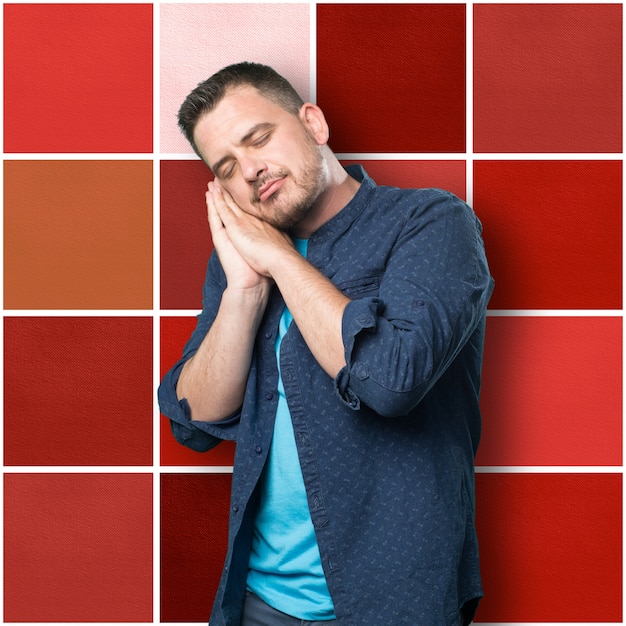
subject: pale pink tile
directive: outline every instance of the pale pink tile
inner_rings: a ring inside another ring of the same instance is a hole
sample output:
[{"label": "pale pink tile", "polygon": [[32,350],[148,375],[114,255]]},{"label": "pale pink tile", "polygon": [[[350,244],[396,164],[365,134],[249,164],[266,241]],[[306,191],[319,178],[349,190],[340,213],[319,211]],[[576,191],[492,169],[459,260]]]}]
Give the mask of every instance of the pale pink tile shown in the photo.
[{"label": "pale pink tile", "polygon": [[160,8],[160,153],[190,153],[191,149],[177,128],[176,114],[184,98],[197,84],[225,65],[242,61],[254,61],[269,65],[289,79],[305,100],[309,98],[310,72],[310,21],[309,4],[274,3],[214,4],[162,4]]}]

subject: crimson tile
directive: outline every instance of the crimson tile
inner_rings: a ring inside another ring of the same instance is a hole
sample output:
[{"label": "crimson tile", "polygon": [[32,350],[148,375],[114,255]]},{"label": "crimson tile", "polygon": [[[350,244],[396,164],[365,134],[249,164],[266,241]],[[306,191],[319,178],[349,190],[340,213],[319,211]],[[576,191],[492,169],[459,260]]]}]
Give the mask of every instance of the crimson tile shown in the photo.
[{"label": "crimson tile", "polygon": [[4,317],[4,462],[8,465],[151,465],[154,394],[152,371],[152,320],[148,318],[64,317]]},{"label": "crimson tile", "polygon": [[[162,465],[173,466],[232,466],[234,457],[234,443],[226,440],[207,452],[201,453],[196,452],[178,443],[172,435],[169,421],[165,416],[161,416],[160,427],[160,457]],[[181,357],[183,349],[195,327],[196,323],[196,317],[161,317],[161,344],[161,378]]]},{"label": "crimson tile", "polygon": [[42,153],[53,152],[152,152],[153,119],[152,104],[153,43],[152,4],[30,4],[22,3],[4,5],[4,148],[6,152]]},{"label": "crimson tile", "polygon": [[465,4],[374,4],[317,4],[317,102],[325,113],[331,128],[330,146],[337,152],[465,152]]},{"label": "crimson tile", "polygon": [[205,199],[207,184],[213,177],[210,171],[202,161],[161,161],[161,307],[165,309],[186,309],[197,310],[202,307],[202,289],[207,265],[212,249],[212,243],[207,218]]},{"label": "crimson tile", "polygon": [[231,474],[162,474],[161,482],[161,622],[208,622],[226,553]]},{"label": "crimson tile", "polygon": [[622,120],[622,3],[548,3],[481,4],[474,5],[473,31],[474,35],[474,150],[480,152],[621,152]]},{"label": "crimson tile", "polygon": [[473,205],[484,226],[484,236],[488,257],[496,283],[490,309],[622,309],[622,161],[478,161],[474,162],[474,186]]},{"label": "crimson tile", "polygon": [[4,622],[153,622],[153,535],[152,476],[147,474],[97,474],[66,473],[62,474],[4,474]]},{"label": "crimson tile", "polygon": [[477,465],[506,466],[616,466],[622,463],[622,323],[621,317],[488,317],[481,396],[483,416],[483,431],[477,459]]},{"label": "crimson tile", "polygon": [[477,525],[481,547],[481,560],[485,595],[474,622],[495,624],[540,622],[547,623],[573,622],[597,623],[622,622],[622,477],[618,474],[481,474],[477,475]]}]

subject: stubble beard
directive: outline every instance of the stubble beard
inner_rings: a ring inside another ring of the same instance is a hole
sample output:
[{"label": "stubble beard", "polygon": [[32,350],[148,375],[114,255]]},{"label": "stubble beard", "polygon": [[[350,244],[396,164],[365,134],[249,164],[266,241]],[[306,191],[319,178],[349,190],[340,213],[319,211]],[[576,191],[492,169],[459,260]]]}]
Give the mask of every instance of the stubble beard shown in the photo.
[{"label": "stubble beard", "polygon": [[[317,201],[325,186],[326,177],[323,157],[318,150],[313,149],[304,169],[304,173],[300,180],[296,180],[288,168],[281,168],[259,182],[258,186],[255,185],[255,203],[261,210],[263,219],[280,230],[289,231],[308,217],[315,208]],[[292,191],[280,189],[262,204],[258,198],[257,190],[268,180],[275,180],[284,177],[288,177],[285,187],[290,187]]]}]

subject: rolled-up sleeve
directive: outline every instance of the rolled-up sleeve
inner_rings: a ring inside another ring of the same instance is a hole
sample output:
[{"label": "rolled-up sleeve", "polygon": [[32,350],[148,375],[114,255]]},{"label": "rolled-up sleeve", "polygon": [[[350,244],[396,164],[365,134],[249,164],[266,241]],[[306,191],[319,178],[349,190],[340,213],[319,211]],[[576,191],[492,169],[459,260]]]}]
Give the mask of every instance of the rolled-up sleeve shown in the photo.
[{"label": "rolled-up sleeve", "polygon": [[[358,335],[364,332],[375,333],[380,306],[380,301],[375,298],[366,298],[357,300],[352,300],[348,305],[344,313],[343,322],[343,336],[346,355],[352,355]],[[352,389],[350,383],[352,377],[363,380],[368,377],[368,370],[363,363],[355,363],[341,369],[335,380],[335,387],[341,397],[347,405],[356,410],[360,408],[360,398]]]},{"label": "rolled-up sleeve", "polygon": [[223,440],[236,440],[239,419],[239,412],[219,422],[208,423],[191,419],[190,408],[186,399],[178,399],[176,388],[183,366],[195,354],[215,319],[225,284],[225,278],[215,254],[210,259],[203,291],[203,309],[198,317],[196,326],[190,338],[184,347],[181,359],[165,374],[158,388],[158,400],[161,413],[169,419],[173,435],[178,442],[198,452],[204,452],[214,447]]},{"label": "rolled-up sleeve", "polygon": [[471,209],[454,195],[438,190],[431,190],[424,203],[404,211],[406,221],[389,257],[377,296],[352,300],[345,309],[342,326],[346,365],[335,378],[335,388],[344,403],[356,411],[364,404],[382,416],[390,417],[406,415],[417,405],[459,353],[484,317],[493,284],[488,268],[481,236],[481,225]]}]

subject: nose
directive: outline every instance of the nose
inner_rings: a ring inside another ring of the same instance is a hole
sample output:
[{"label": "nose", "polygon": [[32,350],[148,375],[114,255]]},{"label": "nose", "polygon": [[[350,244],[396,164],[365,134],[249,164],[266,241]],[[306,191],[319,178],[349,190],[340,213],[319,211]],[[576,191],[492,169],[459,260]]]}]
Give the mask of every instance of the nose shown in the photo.
[{"label": "nose", "polygon": [[266,170],[267,168],[266,164],[259,158],[252,156],[244,156],[240,158],[240,165],[243,175],[247,181],[252,182],[256,181]]}]

